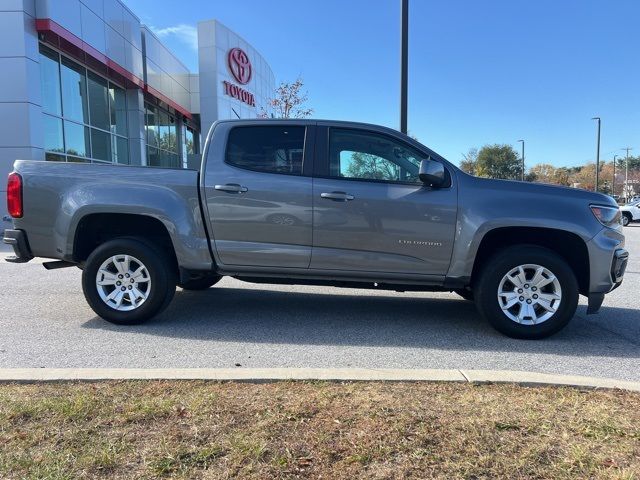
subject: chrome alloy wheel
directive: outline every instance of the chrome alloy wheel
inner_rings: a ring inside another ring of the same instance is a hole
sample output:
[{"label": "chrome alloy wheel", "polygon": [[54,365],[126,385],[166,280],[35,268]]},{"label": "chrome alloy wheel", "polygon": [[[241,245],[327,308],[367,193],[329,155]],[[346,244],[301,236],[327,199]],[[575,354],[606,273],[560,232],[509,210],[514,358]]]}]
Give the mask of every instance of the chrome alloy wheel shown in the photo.
[{"label": "chrome alloy wheel", "polygon": [[151,279],[147,267],[139,260],[133,256],[121,254],[112,256],[103,262],[98,270],[96,277],[96,287],[101,300],[110,307],[118,311],[131,311],[141,306],[147,299],[151,290]]},{"label": "chrome alloy wheel", "polygon": [[542,323],[552,317],[559,307],[562,299],[562,289],[556,276],[547,268],[534,264],[525,264],[514,268],[504,275],[498,287],[497,298],[501,309],[508,318],[517,323],[527,325],[534,325]]}]

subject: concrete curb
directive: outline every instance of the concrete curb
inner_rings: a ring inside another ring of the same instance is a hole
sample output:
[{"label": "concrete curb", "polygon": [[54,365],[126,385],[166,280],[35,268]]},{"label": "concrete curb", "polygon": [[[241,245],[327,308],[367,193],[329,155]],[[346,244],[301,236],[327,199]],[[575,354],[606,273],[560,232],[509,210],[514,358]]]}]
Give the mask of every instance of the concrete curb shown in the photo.
[{"label": "concrete curb", "polygon": [[0,370],[0,382],[21,382],[26,383],[68,381],[144,380],[202,380],[256,382],[267,382],[287,380],[360,381],[406,381],[455,382],[480,384],[485,383],[510,383],[533,386],[567,386],[589,388],[621,389],[640,392],[640,382],[591,377],[560,375],[516,371],[437,369],[380,369],[346,368],[329,369],[321,368],[231,368],[177,369],[80,368],[9,368]]}]

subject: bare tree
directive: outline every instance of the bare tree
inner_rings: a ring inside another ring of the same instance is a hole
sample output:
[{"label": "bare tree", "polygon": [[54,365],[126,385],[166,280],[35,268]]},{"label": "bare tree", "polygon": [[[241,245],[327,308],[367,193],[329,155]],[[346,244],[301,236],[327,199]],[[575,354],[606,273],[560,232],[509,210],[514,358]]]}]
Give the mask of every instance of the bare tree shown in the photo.
[{"label": "bare tree", "polygon": [[469,174],[474,175],[475,171],[476,163],[478,155],[478,150],[475,148],[471,148],[466,155],[462,153],[463,159],[460,163],[460,169]]},{"label": "bare tree", "polygon": [[308,93],[302,90],[304,83],[300,76],[292,83],[282,82],[275,92],[275,97],[268,100],[273,113],[270,115],[263,107],[260,116],[264,118],[272,117],[279,118],[305,118],[312,115],[314,109],[308,108],[304,105],[308,99]]}]

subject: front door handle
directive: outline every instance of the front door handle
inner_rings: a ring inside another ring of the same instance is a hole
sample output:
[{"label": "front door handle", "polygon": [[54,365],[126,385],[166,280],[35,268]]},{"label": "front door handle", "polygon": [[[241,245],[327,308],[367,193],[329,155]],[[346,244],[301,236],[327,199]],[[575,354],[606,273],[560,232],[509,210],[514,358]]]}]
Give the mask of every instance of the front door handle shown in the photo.
[{"label": "front door handle", "polygon": [[354,200],[355,196],[348,194],[344,192],[324,192],[326,193],[321,193],[321,198],[336,201],[340,201],[344,202]]},{"label": "front door handle", "polygon": [[238,184],[226,184],[222,185],[215,185],[214,188],[216,190],[223,191],[231,193],[244,193],[248,191],[248,188]]}]

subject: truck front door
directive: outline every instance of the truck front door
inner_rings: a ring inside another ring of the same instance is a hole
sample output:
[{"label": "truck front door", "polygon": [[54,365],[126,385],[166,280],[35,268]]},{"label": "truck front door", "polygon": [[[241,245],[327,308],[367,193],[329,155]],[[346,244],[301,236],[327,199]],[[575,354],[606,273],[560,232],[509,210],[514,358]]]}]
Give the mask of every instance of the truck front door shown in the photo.
[{"label": "truck front door", "polygon": [[259,124],[255,121],[245,123],[221,123],[216,126],[208,152],[204,176],[206,211],[218,261],[223,265],[308,268],[311,255],[312,229],[312,178],[304,174],[311,168],[313,148],[309,148],[308,136],[312,135],[313,125],[273,122]]},{"label": "truck front door", "polygon": [[418,178],[420,161],[429,155],[388,134],[359,129],[328,127],[317,125],[318,133],[316,144],[316,174],[313,187],[314,207],[314,237],[311,269],[342,270],[444,276],[449,266],[454,241],[457,206],[456,184],[450,184],[443,188],[435,189],[423,185]]}]

